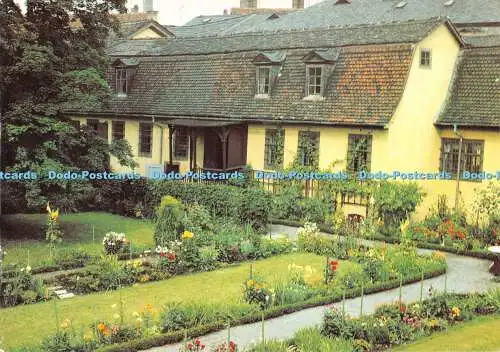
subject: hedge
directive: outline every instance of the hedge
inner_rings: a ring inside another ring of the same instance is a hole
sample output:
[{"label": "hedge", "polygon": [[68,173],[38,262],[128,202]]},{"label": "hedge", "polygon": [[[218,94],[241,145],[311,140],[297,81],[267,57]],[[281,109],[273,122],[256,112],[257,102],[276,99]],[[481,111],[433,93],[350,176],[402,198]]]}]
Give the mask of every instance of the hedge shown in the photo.
[{"label": "hedge", "polygon": [[[417,248],[426,249],[437,250],[454,254],[459,255],[472,257],[481,259],[494,260],[495,256],[493,253],[485,251],[471,250],[464,250],[453,247],[447,246],[442,246],[438,244],[421,241],[416,241]],[[368,240],[384,242],[394,244],[399,244],[400,242],[399,238],[388,237],[381,235],[376,235],[374,236],[368,236],[362,238]],[[279,219],[271,218],[269,223],[288,226],[295,227],[300,227],[303,225],[301,223],[293,220],[283,219]],[[318,225],[318,227],[323,233],[333,234],[333,231],[328,226],[324,225]]]},{"label": "hedge", "polygon": [[[183,341],[186,335],[189,337],[198,337],[227,328],[227,322],[215,322],[217,323],[208,324],[185,330],[163,334],[156,336],[133,340],[118,344],[106,346],[99,348],[96,352],[134,352],[150,348],[177,343]],[[336,295],[317,297],[303,302],[277,307],[264,311],[265,319],[270,319],[293,313],[304,309],[322,306],[342,301],[342,295],[338,294]],[[397,280],[391,280],[386,282],[367,285],[364,289],[364,294],[371,294],[380,292],[399,287],[401,281]],[[241,325],[259,322],[262,318],[261,314],[251,314],[234,321],[232,325]],[[432,278],[446,273],[446,264],[442,264],[441,268],[432,272],[428,272],[424,274],[424,279]],[[350,289],[345,292],[345,298],[349,299],[361,296],[361,288]],[[406,285],[421,281],[421,275],[415,275],[415,276],[404,279],[402,284]]]}]

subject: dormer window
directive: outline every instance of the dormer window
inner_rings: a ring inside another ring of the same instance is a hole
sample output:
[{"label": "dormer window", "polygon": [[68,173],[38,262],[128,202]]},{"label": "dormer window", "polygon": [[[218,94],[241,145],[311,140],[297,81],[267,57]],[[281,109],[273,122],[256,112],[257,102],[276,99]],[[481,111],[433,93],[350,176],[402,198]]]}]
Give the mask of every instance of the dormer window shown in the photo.
[{"label": "dormer window", "polygon": [[257,67],[257,94],[262,95],[269,95],[270,91],[271,79],[271,67],[267,66],[259,66],[261,67]]},{"label": "dormer window", "polygon": [[281,70],[282,64],[285,58],[285,54],[282,52],[262,52],[254,58],[253,62],[256,66],[256,93],[255,98],[260,98],[269,99],[273,88],[281,74]]},{"label": "dormer window", "polygon": [[322,100],[325,94],[328,79],[333,71],[340,54],[340,50],[335,48],[331,49],[312,51],[303,58],[303,60],[306,65],[305,100]]},{"label": "dormer window", "polygon": [[311,65],[307,67],[307,96],[313,95],[322,96],[323,94],[323,85],[322,66]]},{"label": "dormer window", "polygon": [[125,97],[130,91],[131,83],[137,67],[140,62],[136,59],[128,59],[117,59],[113,62],[112,67],[114,67],[115,73],[115,91],[118,96]]},{"label": "dormer window", "polygon": [[116,79],[116,93],[119,95],[126,95],[127,93],[127,69],[125,68],[117,68],[115,69]]}]

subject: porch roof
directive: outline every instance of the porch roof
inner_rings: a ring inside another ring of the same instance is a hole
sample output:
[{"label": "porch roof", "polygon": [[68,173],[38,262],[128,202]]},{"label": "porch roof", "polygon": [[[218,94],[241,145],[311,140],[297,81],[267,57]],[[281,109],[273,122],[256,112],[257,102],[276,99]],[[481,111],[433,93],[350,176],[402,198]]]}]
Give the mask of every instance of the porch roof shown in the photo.
[{"label": "porch roof", "polygon": [[242,122],[238,121],[234,121],[212,120],[208,120],[188,118],[181,119],[177,119],[171,120],[166,121],[166,124],[175,126],[190,127],[223,127],[225,126],[241,124]]}]

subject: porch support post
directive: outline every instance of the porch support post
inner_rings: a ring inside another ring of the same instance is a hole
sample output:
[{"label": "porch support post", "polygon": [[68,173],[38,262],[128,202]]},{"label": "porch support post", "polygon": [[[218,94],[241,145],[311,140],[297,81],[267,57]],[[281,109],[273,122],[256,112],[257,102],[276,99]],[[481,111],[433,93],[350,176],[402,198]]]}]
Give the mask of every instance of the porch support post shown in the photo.
[{"label": "porch support post", "polygon": [[171,168],[173,164],[173,134],[174,126],[170,124],[168,125],[169,133],[169,168]]},{"label": "porch support post", "polygon": [[224,171],[227,167],[227,157],[228,145],[227,145],[230,128],[224,127],[222,127],[216,131],[222,143],[222,168]]}]

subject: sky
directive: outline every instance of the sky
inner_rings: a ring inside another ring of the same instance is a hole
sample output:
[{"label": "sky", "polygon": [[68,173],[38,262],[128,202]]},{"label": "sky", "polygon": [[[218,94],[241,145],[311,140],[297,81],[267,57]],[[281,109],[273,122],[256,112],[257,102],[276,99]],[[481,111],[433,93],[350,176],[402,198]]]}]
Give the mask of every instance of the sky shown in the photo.
[{"label": "sky", "polygon": [[[153,0],[155,10],[159,11],[159,23],[166,25],[181,25],[200,15],[222,15],[225,8],[229,10],[233,7],[239,7],[240,0]],[[293,0],[258,0],[258,7],[273,8],[290,8]],[[127,7],[131,8],[136,4],[138,5],[141,12],[143,7],[143,0],[128,0]],[[322,0],[305,0],[305,7],[310,6]],[[25,0],[16,0],[17,3],[23,6]]]}]

